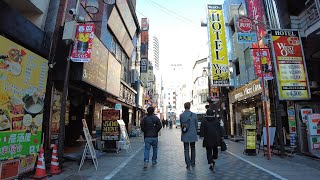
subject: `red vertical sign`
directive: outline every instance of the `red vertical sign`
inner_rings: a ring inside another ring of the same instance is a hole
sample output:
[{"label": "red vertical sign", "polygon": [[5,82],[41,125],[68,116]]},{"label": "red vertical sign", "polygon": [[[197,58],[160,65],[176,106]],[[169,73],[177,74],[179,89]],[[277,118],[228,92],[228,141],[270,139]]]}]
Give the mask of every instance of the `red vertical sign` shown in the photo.
[{"label": "red vertical sign", "polygon": [[73,62],[89,62],[91,57],[92,46],[93,42],[94,34],[94,24],[78,24],[77,27],[75,41],[74,45],[72,50],[71,59]]},{"label": "red vertical sign", "polygon": [[[262,77],[262,71],[263,69],[264,74],[264,78],[267,80],[269,80],[273,78],[272,70],[272,66],[270,57],[270,53],[269,49],[254,49],[252,50],[254,61],[254,67],[256,75],[260,78]],[[262,70],[261,71],[260,61],[261,59],[262,69]],[[259,57],[260,55],[260,59]]]}]

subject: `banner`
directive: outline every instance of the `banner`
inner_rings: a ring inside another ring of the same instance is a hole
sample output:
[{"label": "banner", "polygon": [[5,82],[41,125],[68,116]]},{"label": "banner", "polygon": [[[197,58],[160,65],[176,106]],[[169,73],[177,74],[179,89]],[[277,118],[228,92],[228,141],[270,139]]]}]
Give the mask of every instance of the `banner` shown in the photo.
[{"label": "banner", "polygon": [[48,66],[48,61],[40,56],[17,44],[1,36],[0,37],[0,145],[0,160],[19,157],[26,155],[37,153],[41,142],[44,101],[46,87]]},{"label": "banner", "polygon": [[300,37],[298,31],[290,30],[272,30],[272,45],[273,47],[275,64],[278,88],[279,98],[281,100],[305,100],[310,99],[310,92],[309,85],[305,63]]},{"label": "banner", "polygon": [[[270,57],[270,53],[269,49],[252,49],[252,52],[254,60],[254,67],[256,75],[260,78],[262,77],[262,72],[263,70],[264,74],[264,78],[267,80],[269,80],[273,79],[272,68],[271,60]],[[262,70],[261,69],[261,65],[262,63]],[[260,61],[261,59],[261,64],[260,65]]]},{"label": "banner", "polygon": [[71,59],[74,62],[88,62],[90,61],[92,48],[94,35],[94,24],[78,24],[77,27],[75,39],[75,42],[72,50]]},{"label": "banner", "polygon": [[213,86],[229,86],[229,74],[228,59],[228,55],[226,43],[226,38],[224,20],[223,16],[222,5],[212,5],[208,4],[208,24],[210,41],[210,45],[212,68],[212,74]]},{"label": "banner", "polygon": [[[248,17],[254,20],[256,20],[261,23],[264,23],[266,19],[265,15],[265,11],[263,1],[261,0],[246,0],[247,14]],[[266,31],[262,28],[259,26],[258,26],[254,28],[257,28],[258,38],[259,40],[265,36],[266,35]]]}]

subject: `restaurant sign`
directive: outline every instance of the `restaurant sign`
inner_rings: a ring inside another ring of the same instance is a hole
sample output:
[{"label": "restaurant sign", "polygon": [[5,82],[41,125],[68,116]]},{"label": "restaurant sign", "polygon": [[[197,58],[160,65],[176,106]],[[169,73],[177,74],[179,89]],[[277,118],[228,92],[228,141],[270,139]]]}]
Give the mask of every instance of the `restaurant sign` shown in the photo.
[{"label": "restaurant sign", "polygon": [[301,41],[298,31],[292,30],[272,30],[272,42],[276,73],[278,88],[279,100],[305,100],[310,99],[310,91],[307,73]]},{"label": "restaurant sign", "polygon": [[46,87],[48,66],[48,61],[40,56],[0,35],[0,145],[0,160],[15,158],[36,153],[38,152],[41,141],[42,133],[42,127],[44,103],[44,99]]}]

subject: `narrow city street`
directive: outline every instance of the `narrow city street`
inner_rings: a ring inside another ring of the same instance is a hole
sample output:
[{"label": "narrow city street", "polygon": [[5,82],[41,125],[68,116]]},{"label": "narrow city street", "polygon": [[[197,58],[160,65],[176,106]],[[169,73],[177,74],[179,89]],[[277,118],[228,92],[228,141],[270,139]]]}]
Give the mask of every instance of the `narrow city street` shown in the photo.
[{"label": "narrow city street", "polygon": [[[132,147],[130,153],[124,150],[119,153],[105,153],[98,158],[99,164],[97,172],[92,164],[88,159],[85,163],[83,168],[78,173],[78,164],[75,162],[66,162],[62,174],[49,178],[54,180],[67,179],[67,180],[80,179],[92,180],[109,179],[184,179],[304,179],[317,179],[320,175],[320,169],[319,160],[309,159],[305,157],[296,155],[292,157],[280,158],[274,155],[270,161],[266,160],[261,151],[257,156],[247,156],[242,154],[244,143],[238,142],[226,141],[228,144],[228,150],[225,152],[219,152],[219,158],[216,163],[216,170],[212,171],[208,169],[208,165],[206,159],[206,153],[201,140],[196,145],[196,166],[187,170],[184,162],[183,147],[180,138],[180,129],[172,128],[173,129],[166,128],[162,129],[159,139],[158,164],[155,166],[150,165],[145,170],[143,167],[143,137],[131,137]],[[302,172],[309,172],[305,174]]]}]

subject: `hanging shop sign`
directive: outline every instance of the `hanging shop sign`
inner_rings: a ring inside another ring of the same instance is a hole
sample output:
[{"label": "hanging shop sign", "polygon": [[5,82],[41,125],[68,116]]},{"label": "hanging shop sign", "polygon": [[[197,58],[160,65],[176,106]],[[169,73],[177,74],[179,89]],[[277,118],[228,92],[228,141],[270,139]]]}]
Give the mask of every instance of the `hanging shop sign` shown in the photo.
[{"label": "hanging shop sign", "polygon": [[290,30],[284,30],[272,30],[272,44],[274,53],[274,59],[278,88],[279,100],[306,100],[310,99],[310,91],[307,73],[301,41],[298,31]]},{"label": "hanging shop sign", "polygon": [[[270,52],[269,49],[252,49],[252,52],[254,60],[254,67],[256,75],[260,78],[262,77],[262,72],[264,73],[264,77],[266,80],[270,80],[273,79],[272,68],[271,60],[270,56]],[[262,68],[261,70],[261,65],[262,63]],[[260,65],[260,61],[261,59],[261,64]]]},{"label": "hanging shop sign", "polygon": [[320,114],[310,114],[312,115],[308,115],[307,125],[308,133],[308,141],[309,149],[310,153],[318,157],[320,157]]},{"label": "hanging shop sign", "polygon": [[71,57],[70,59],[74,62],[89,62],[91,57],[92,48],[94,35],[94,31],[95,25],[90,23],[86,24],[78,24],[77,26],[75,40],[74,45],[72,51]]},{"label": "hanging shop sign", "polygon": [[38,152],[42,135],[42,125],[43,117],[44,99],[46,87],[48,66],[48,61],[40,56],[17,44],[1,36],[0,37],[0,145],[0,160],[20,157],[24,155],[30,155]]},{"label": "hanging shop sign", "polygon": [[222,5],[212,5],[208,4],[208,23],[210,42],[211,59],[212,65],[212,78],[213,82],[212,85],[215,86],[229,86],[229,74],[228,59],[228,55],[226,43],[226,38],[224,20],[222,8]]},{"label": "hanging shop sign", "polygon": [[246,17],[239,17],[237,20],[237,26],[236,26],[238,31],[243,33],[247,33],[251,31],[253,27],[252,22],[252,20]]},{"label": "hanging shop sign", "polygon": [[[247,12],[247,16],[252,19],[256,21],[259,24],[264,23],[265,19],[266,19],[264,5],[263,0],[245,0],[246,4]],[[256,29],[258,36],[259,40],[266,35],[266,33],[265,29],[259,26],[257,26]]]},{"label": "hanging shop sign", "polygon": [[114,140],[119,140],[119,134],[120,136],[119,129],[119,125],[117,121],[118,120],[120,119],[120,110],[108,109],[106,110],[102,110],[102,136],[101,140],[103,141]]},{"label": "hanging shop sign", "polygon": [[141,59],[140,64],[140,72],[143,73],[147,73],[148,67],[148,59]]}]

